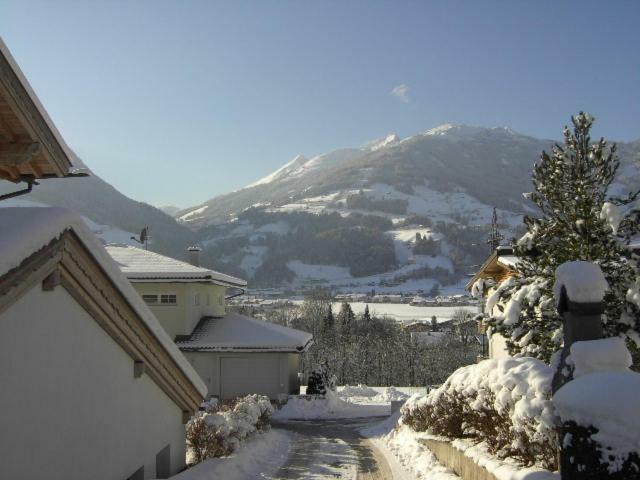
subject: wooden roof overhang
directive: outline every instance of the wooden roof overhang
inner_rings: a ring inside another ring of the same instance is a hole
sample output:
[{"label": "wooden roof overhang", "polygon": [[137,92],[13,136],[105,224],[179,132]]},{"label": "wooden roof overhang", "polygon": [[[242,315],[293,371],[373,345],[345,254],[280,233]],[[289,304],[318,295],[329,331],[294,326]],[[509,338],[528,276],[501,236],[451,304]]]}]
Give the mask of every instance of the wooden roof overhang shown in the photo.
[{"label": "wooden roof overhang", "polygon": [[86,175],[73,171],[72,154],[4,43],[0,37],[0,178],[14,182],[26,181],[31,183],[38,179]]},{"label": "wooden roof overhang", "polygon": [[466,285],[465,289],[470,292],[476,281],[482,278],[491,278],[499,282],[515,272],[512,268],[501,263],[499,259],[500,257],[497,250],[492,253],[492,254],[485,262]]}]

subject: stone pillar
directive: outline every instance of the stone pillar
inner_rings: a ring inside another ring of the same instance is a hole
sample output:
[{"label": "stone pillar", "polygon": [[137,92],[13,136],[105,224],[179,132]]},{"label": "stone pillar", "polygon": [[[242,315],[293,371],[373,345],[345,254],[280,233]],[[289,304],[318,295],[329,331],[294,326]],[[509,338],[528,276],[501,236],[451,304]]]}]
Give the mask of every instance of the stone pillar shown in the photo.
[{"label": "stone pillar", "polygon": [[[602,321],[601,316],[604,311],[603,297],[606,286],[606,281],[598,265],[586,262],[570,262],[562,265],[556,270],[556,282],[554,288],[558,312],[562,318],[564,344],[552,384],[553,394],[565,384],[573,379],[573,370],[566,362],[571,346],[576,342],[602,339]],[[576,440],[570,445],[564,445],[564,438],[578,439],[583,433],[577,425],[565,423],[558,428],[558,462],[562,480],[584,480],[598,478],[593,476],[593,469],[579,463],[574,456],[584,448]]]},{"label": "stone pillar", "polygon": [[554,393],[564,384],[572,379],[572,374],[566,363],[566,359],[569,355],[571,345],[578,341],[598,340],[602,338],[602,323],[601,316],[604,311],[604,305],[603,301],[597,302],[580,303],[571,300],[568,296],[566,286],[562,286],[560,290],[560,294],[557,300],[558,312],[562,316],[564,345],[561,354],[561,358],[552,383],[552,392]]}]

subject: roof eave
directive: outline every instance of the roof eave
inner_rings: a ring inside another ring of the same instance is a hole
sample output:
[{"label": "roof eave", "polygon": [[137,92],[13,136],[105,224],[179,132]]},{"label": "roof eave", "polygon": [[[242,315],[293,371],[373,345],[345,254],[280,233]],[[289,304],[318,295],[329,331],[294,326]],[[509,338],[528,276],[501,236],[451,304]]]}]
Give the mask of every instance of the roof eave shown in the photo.
[{"label": "roof eave", "polygon": [[57,177],[76,176],[73,167],[73,155],[41,103],[4,42],[0,37],[0,83],[10,98],[7,99],[15,105],[15,113],[33,138],[41,144],[51,167]]}]

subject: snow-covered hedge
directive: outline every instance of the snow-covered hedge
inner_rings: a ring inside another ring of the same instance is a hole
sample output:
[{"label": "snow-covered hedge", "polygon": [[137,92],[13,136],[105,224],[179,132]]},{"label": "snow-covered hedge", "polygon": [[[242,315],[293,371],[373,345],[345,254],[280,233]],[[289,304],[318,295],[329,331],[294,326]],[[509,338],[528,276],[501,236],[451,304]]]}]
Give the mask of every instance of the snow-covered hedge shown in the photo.
[{"label": "snow-covered hedge", "polygon": [[236,449],[240,442],[258,431],[269,428],[273,408],[268,397],[259,395],[249,395],[230,403],[220,403],[214,399],[204,404],[204,411],[197,412],[188,422],[186,435],[187,439],[188,453],[193,464],[198,463],[208,458],[228,455]]},{"label": "snow-covered hedge", "polygon": [[554,471],[557,466],[557,446],[553,405],[551,401],[551,381],[554,373],[549,366],[537,359],[527,357],[523,358],[492,359],[461,368],[452,374],[442,386],[425,396],[413,395],[402,408],[402,422],[417,431],[427,431],[433,434],[453,438],[471,438],[485,442],[491,452],[500,458],[516,458],[526,465],[537,465]]}]

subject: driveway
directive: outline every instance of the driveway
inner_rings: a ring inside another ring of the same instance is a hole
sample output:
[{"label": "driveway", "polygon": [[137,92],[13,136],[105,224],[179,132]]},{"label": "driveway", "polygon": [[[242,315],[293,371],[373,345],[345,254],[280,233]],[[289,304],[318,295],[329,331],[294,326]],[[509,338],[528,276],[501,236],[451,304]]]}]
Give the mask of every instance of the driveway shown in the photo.
[{"label": "driveway", "polygon": [[327,420],[278,422],[273,424],[273,428],[293,432],[292,446],[288,459],[272,478],[276,479],[306,479],[393,480],[392,472],[384,456],[370,441],[359,434],[357,430],[371,423],[380,421],[380,419],[353,419],[349,420]]}]

